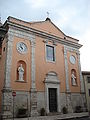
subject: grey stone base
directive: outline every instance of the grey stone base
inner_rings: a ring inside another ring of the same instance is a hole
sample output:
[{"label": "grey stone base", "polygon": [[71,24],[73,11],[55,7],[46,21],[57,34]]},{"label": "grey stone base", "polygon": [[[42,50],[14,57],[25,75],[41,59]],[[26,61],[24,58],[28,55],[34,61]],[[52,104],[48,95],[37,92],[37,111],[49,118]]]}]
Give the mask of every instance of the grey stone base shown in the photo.
[{"label": "grey stone base", "polygon": [[68,113],[73,113],[72,102],[71,97],[71,93],[66,93],[66,100],[67,102],[66,105],[67,103]]},{"label": "grey stone base", "polygon": [[[76,105],[77,106],[81,106],[82,110],[82,111],[86,111],[87,110],[86,105],[86,103],[85,94],[77,93],[72,93],[68,94],[68,98],[66,93],[60,93],[60,98],[62,102],[61,103],[61,112],[63,108],[63,107],[67,107],[69,112],[70,113],[75,112]],[[67,102],[67,100],[68,100],[68,101]],[[71,101],[71,102],[70,103],[70,101]],[[69,105],[70,105],[70,106],[69,107]]]},{"label": "grey stone base", "polygon": [[87,108],[85,107],[87,106],[86,103],[85,94],[79,93],[73,93],[71,96],[72,102],[72,106],[75,113],[75,110],[76,106],[81,106],[82,110],[82,111],[86,111]]},{"label": "grey stone base", "polygon": [[[40,111],[43,107],[45,109],[45,113],[46,111],[46,105],[45,92],[41,91],[41,92],[39,91],[38,93],[35,89],[31,89],[31,91],[30,92],[22,91],[16,91],[16,97],[14,97],[14,117],[16,117],[18,112],[18,109],[21,108],[27,109],[28,113],[28,116],[36,116],[40,115]],[[62,112],[63,107],[67,107],[68,109],[68,113],[72,113],[72,109],[74,113],[75,111],[75,107],[79,105],[82,106],[83,109],[85,109],[85,108],[84,104],[86,100],[85,99],[85,94],[76,93],[72,93],[68,94],[68,98],[66,93],[60,93],[60,102],[61,100],[60,104],[61,108],[60,106],[61,113]],[[12,115],[8,110],[11,108],[8,108],[12,106],[6,105],[5,107],[5,103],[3,107],[4,112],[2,113],[2,117],[5,119],[11,117],[12,117]],[[58,113],[59,112],[55,113],[58,114]],[[44,114],[48,115],[47,114],[47,113]]]},{"label": "grey stone base", "polygon": [[12,116],[11,112],[7,111],[9,112],[5,111],[7,112],[3,111],[5,112],[1,115],[1,119],[4,120],[8,120],[6,119],[12,120],[13,116]]},{"label": "grey stone base", "polygon": [[3,88],[2,93],[3,97],[2,108],[1,118],[4,120],[10,118],[12,118],[12,92],[11,88]]},{"label": "grey stone base", "polygon": [[37,116],[38,115],[37,108],[37,93],[36,89],[32,88],[34,89],[31,89],[30,93],[31,91],[31,116]]}]

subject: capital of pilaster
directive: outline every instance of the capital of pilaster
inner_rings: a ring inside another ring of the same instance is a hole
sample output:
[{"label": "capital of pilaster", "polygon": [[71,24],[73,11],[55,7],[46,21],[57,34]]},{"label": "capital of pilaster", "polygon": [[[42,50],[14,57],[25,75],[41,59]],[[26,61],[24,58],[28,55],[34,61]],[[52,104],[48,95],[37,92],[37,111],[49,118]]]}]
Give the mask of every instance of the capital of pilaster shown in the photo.
[{"label": "capital of pilaster", "polygon": [[36,43],[35,41],[31,41],[30,44],[31,42],[31,47],[35,47]]},{"label": "capital of pilaster", "polygon": [[5,92],[12,92],[12,89],[9,87],[4,87],[2,90],[3,94]]},{"label": "capital of pilaster", "polygon": [[68,88],[66,91],[66,94],[71,94],[71,92]]},{"label": "capital of pilaster", "polygon": [[67,54],[67,49],[65,45],[64,46],[64,54]]},{"label": "capital of pilaster", "polygon": [[12,42],[13,40],[13,36],[14,36],[9,30],[5,37],[7,42],[9,41]]},{"label": "capital of pilaster", "polygon": [[37,92],[37,89],[36,88],[32,88],[31,87],[30,92]]}]

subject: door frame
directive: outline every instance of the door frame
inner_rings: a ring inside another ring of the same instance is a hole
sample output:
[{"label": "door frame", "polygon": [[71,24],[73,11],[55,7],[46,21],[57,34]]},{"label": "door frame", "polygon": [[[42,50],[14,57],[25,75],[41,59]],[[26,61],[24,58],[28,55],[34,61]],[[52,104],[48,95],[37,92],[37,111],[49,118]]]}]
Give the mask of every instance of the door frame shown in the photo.
[{"label": "door frame", "polygon": [[52,71],[51,71],[46,74],[46,78],[44,79],[45,87],[45,106],[47,115],[49,112],[50,114],[49,107],[49,88],[56,88],[57,90],[57,112],[61,112],[61,108],[60,95],[60,79],[59,81],[58,76],[56,72]]},{"label": "door frame", "polygon": [[45,96],[46,108],[46,112],[49,113],[50,113],[49,106],[49,88],[56,88],[57,90],[57,112],[61,112],[60,98],[60,87],[59,89],[60,85],[61,84],[54,84],[48,83],[50,84],[46,83],[45,86]]}]

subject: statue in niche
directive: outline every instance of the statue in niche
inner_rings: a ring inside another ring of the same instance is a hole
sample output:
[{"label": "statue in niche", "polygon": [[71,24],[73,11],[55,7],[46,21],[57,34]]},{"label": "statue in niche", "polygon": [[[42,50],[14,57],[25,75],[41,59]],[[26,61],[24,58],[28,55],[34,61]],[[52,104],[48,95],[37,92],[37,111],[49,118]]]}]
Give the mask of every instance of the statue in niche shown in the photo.
[{"label": "statue in niche", "polygon": [[22,64],[20,64],[20,66],[18,68],[19,77],[19,81],[24,81],[23,76],[24,78],[24,67],[23,69]]},{"label": "statue in niche", "polygon": [[77,85],[76,80],[75,71],[72,71],[71,78],[72,84],[73,86]]}]

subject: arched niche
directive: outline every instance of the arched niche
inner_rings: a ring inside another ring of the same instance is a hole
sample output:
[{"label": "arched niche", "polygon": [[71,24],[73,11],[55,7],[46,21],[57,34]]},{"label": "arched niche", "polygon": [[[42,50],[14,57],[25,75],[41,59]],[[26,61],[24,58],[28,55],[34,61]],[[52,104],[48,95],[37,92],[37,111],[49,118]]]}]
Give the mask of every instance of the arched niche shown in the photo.
[{"label": "arched niche", "polygon": [[[26,64],[23,60],[19,60],[17,63],[17,81],[27,82],[26,81]],[[19,67],[22,66],[23,70],[24,70],[23,75],[23,80],[20,80],[19,77]]]},{"label": "arched niche", "polygon": [[77,84],[77,74],[75,69],[72,69],[71,72],[71,82],[72,86],[76,86]]}]

